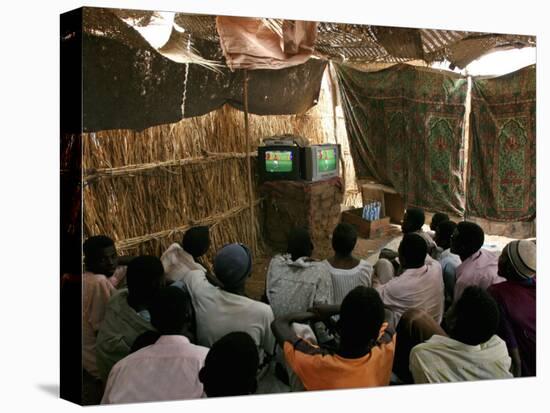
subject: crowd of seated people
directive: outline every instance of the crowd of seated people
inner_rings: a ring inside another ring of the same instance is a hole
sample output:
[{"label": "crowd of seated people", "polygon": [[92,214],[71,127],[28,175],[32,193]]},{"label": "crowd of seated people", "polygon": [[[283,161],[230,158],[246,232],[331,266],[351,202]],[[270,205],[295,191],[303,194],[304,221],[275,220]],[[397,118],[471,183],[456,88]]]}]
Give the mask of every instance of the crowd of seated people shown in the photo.
[{"label": "crowd of seated people", "polygon": [[269,374],[293,390],[321,390],[419,383],[455,382],[536,375],[536,243],[530,240],[515,240],[506,245],[500,256],[483,248],[484,234],[480,226],[472,222],[452,222],[446,214],[435,214],[428,233],[423,231],[424,210],[409,207],[406,212],[398,252],[386,251],[374,266],[353,253],[358,238],[355,228],[347,224],[338,224],[332,235],[333,255],[323,260],[312,259],[314,245],[306,228],[296,228],[289,232],[287,252],[273,256],[267,270],[265,293],[260,301],[246,296],[244,287],[252,272],[252,256],[245,244],[233,243],[221,247],[214,256],[212,273],[200,260],[210,246],[208,227],[193,227],[185,233],[181,243],[173,243],[162,256],[118,257],[114,242],[106,236],[92,236],[84,242],[83,307],[83,346],[82,351],[84,387],[93,387],[91,403],[111,404],[252,394],[258,391],[260,382]]}]

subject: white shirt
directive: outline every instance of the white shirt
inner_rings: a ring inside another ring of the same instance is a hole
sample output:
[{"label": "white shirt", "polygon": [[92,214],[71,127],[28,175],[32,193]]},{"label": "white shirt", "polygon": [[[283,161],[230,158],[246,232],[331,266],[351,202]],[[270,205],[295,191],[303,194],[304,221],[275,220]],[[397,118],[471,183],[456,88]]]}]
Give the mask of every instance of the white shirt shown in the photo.
[{"label": "white shirt", "polygon": [[186,337],[175,335],[166,335],[159,338],[155,344],[143,348],[127,356],[115,364],[110,372],[101,404],[128,403],[190,399],[203,397],[203,387],[198,377],[209,349],[190,343]]},{"label": "white shirt", "polygon": [[280,317],[290,313],[306,311],[315,304],[331,304],[333,299],[331,277],[327,267],[322,262],[314,261],[304,256],[292,262],[290,254],[274,256],[269,265],[266,277],[266,294],[275,316]]},{"label": "white shirt", "polygon": [[200,345],[211,347],[213,343],[230,332],[241,331],[248,333],[253,339],[259,348],[272,355],[275,347],[275,339],[271,330],[271,323],[274,319],[273,312],[270,306],[264,303],[242,296],[225,291],[211,284],[207,279],[204,271],[194,270],[188,272],[183,279],[190,294],[195,311],[197,328],[197,340]]},{"label": "white shirt", "polygon": [[410,353],[409,366],[415,383],[432,383],[453,382],[477,380],[507,378],[513,377],[510,371],[511,360],[504,341],[494,334],[487,342],[474,346],[465,344],[450,338],[434,334],[429,340],[414,347]]},{"label": "white shirt", "polygon": [[379,294],[386,307],[393,311],[395,318],[395,323],[397,323],[404,312],[409,309],[416,308],[422,309],[432,316],[438,324],[441,322],[444,309],[444,289],[441,266],[437,261],[430,259],[421,268],[407,269],[400,275],[383,284],[376,287]]},{"label": "white shirt", "polygon": [[186,273],[192,270],[199,270],[206,271],[203,266],[195,261],[192,255],[187,252],[178,243],[174,243],[169,246],[169,248],[162,254],[161,259],[165,272],[166,277],[168,280],[175,281],[181,280]]},{"label": "white shirt", "polygon": [[342,269],[333,267],[328,260],[324,261],[328,268],[331,276],[333,291],[333,304],[341,304],[346,295],[354,288],[361,285],[369,288],[372,284],[373,267],[365,260],[361,259],[358,265],[350,269]]}]

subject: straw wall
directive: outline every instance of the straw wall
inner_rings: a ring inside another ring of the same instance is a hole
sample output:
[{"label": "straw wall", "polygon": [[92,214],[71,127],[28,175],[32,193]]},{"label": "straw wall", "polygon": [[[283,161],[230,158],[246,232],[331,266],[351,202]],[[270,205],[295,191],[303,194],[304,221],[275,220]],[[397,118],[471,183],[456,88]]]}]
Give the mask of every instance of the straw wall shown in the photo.
[{"label": "straw wall", "polygon": [[[220,247],[229,242],[239,241],[251,246],[256,256],[264,251],[259,221],[261,204],[256,193],[256,235],[251,230],[248,202],[244,113],[225,105],[220,109],[200,117],[185,119],[177,123],[150,128],[140,132],[125,130],[111,130],[83,135],[83,166],[84,170],[83,217],[85,237],[98,234],[107,234],[115,240],[120,253],[133,255],[145,253],[159,255],[170,243],[181,239],[182,233],[190,226],[197,224],[211,224],[212,245],[208,259]],[[277,134],[290,133],[306,137],[313,143],[326,142],[331,131],[326,128],[332,124],[332,114],[317,105],[304,114],[288,116],[263,116],[249,115],[250,138],[255,151],[261,138]],[[251,163],[255,172],[255,153]]]}]

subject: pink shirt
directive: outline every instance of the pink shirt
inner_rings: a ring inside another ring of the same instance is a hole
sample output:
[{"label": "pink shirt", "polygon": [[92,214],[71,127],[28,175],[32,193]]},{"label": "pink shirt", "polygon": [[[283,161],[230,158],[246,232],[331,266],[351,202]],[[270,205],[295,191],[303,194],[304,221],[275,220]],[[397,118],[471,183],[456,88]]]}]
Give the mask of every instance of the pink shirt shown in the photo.
[{"label": "pink shirt", "polygon": [[438,262],[430,258],[426,260],[426,264],[419,268],[407,269],[400,275],[383,284],[376,287],[384,304],[394,313],[396,325],[404,311],[409,309],[416,308],[422,309],[432,316],[437,323],[440,323],[443,315],[444,307],[444,289],[441,266]]},{"label": "pink shirt", "polygon": [[199,398],[203,397],[203,387],[198,377],[209,349],[205,347],[194,345],[184,336],[175,335],[166,335],[160,337],[155,344],[143,348],[127,356],[115,364],[110,373],[101,403],[106,404],[177,400]]},{"label": "pink shirt", "polygon": [[473,254],[461,263],[456,269],[456,282],[454,292],[454,303],[458,300],[466,287],[473,285],[481,288],[486,289],[491,285],[506,281],[503,277],[498,276],[498,264],[499,256],[492,252],[481,248],[479,251]]},{"label": "pink shirt", "polygon": [[111,277],[107,278],[105,275],[85,272],[83,276],[82,328],[83,328],[83,345],[82,350],[83,366],[92,376],[99,377],[99,374],[96,363],[96,339],[100,324],[104,317],[107,303],[115,291],[117,286],[124,281],[126,272],[126,266],[119,266]]}]

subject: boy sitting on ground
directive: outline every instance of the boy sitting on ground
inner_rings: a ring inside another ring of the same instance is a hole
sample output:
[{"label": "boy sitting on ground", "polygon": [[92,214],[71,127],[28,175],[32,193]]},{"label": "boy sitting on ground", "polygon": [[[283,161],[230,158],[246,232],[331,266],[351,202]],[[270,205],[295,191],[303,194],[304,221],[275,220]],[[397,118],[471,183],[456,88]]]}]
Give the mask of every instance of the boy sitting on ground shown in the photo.
[{"label": "boy sitting on ground", "polygon": [[97,365],[101,379],[105,383],[111,369],[114,364],[129,354],[132,345],[138,336],[148,330],[154,330],[150,322],[149,307],[158,290],[164,286],[165,282],[163,266],[159,258],[151,256],[140,256],[135,258],[129,263],[127,273],[127,289],[120,290],[112,297],[107,306],[104,319],[100,326],[97,338],[96,349]]},{"label": "boy sitting on ground", "polygon": [[[400,378],[408,376],[403,373],[404,368],[395,364],[401,360],[409,368],[415,383],[431,383],[452,382],[506,378],[513,377],[509,371],[511,362],[504,341],[495,334],[499,321],[499,311],[495,302],[486,291],[478,287],[470,286],[464,292],[447,315],[448,334],[424,312],[417,309],[411,310],[404,314],[397,329],[399,337],[394,366],[394,370]],[[407,354],[407,347],[413,349]]]},{"label": "boy sitting on ground", "polygon": [[507,244],[503,250],[498,262],[498,274],[506,279],[506,281],[489,287],[488,291],[496,301],[499,307],[501,315],[501,320],[499,325],[498,334],[505,341],[512,359],[512,373],[517,377],[536,376],[536,244],[528,240],[516,240]]},{"label": "boy sitting on ground", "polygon": [[335,255],[324,261],[328,268],[331,276],[334,296],[333,301],[334,304],[341,304],[345,296],[355,287],[361,285],[370,287],[372,283],[371,279],[373,271],[372,266],[365,260],[355,258],[352,253],[357,241],[357,232],[354,227],[346,223],[339,223],[335,229],[332,236],[332,245]]},{"label": "boy sitting on ground", "polygon": [[200,398],[203,394],[203,387],[198,378],[199,372],[203,365],[208,352],[208,348],[192,344],[188,337],[187,332],[191,325],[192,313],[188,311],[187,296],[181,289],[173,287],[164,287],[156,295],[149,309],[152,325],[157,331],[159,336],[154,343],[131,354],[116,363],[110,372],[102,402],[102,404],[133,403],[151,401],[178,400]]},{"label": "boy sitting on ground", "polygon": [[[329,305],[317,307],[308,312],[289,314],[275,320],[272,324],[272,328],[279,344],[283,349],[287,363],[299,378],[306,390],[324,390],[380,386],[389,385],[395,345],[395,333],[388,331],[383,304],[377,292],[372,288],[360,286],[352,290],[344,299],[341,305]],[[335,353],[321,347],[316,346],[296,335],[291,323],[306,323],[326,319],[339,313],[338,327],[340,339],[339,346]]]},{"label": "boy sitting on ground", "polygon": [[175,282],[181,280],[185,273],[192,270],[201,270],[206,271],[199,261],[199,257],[203,256],[207,252],[210,245],[209,230],[207,226],[198,226],[190,228],[186,231],[182,239],[181,243],[172,243],[169,247],[161,256],[161,260],[165,270],[167,280]]},{"label": "boy sitting on ground", "polygon": [[460,257],[457,255],[452,253],[450,249],[451,243],[451,238],[456,228],[456,223],[449,221],[444,221],[439,224],[436,230],[436,234],[434,239],[438,246],[442,251],[438,259],[442,269],[445,291],[445,309],[449,308],[453,301],[454,290],[456,279],[456,269],[461,263]]},{"label": "boy sitting on ground", "polygon": [[186,273],[182,279],[191,297],[196,316],[197,332],[197,343],[202,346],[209,347],[226,334],[235,331],[242,331],[248,333],[253,339],[260,351],[261,362],[269,360],[275,349],[275,340],[271,331],[270,325],[274,318],[272,309],[269,305],[249,298],[245,295],[245,285],[252,272],[252,258],[249,250],[244,244],[234,243],[225,246],[219,250],[214,259],[214,273],[222,287],[217,286],[210,282],[204,270],[193,270]]},{"label": "boy sitting on ground", "polygon": [[403,272],[397,277],[394,268],[387,260],[381,259],[376,265],[376,274],[373,283],[386,307],[393,312],[395,325],[397,324],[402,314],[410,308],[421,308],[428,312],[438,324],[442,321],[444,306],[444,289],[441,266],[438,262],[432,259],[426,261],[427,251],[427,245],[423,238],[415,233],[406,233],[399,246],[399,259]]},{"label": "boy sitting on ground", "polygon": [[451,238],[451,252],[459,256],[462,262],[456,269],[456,281],[453,296],[453,300],[456,302],[466,287],[472,285],[486,289],[490,286],[505,281],[505,278],[498,275],[498,255],[488,250],[482,249],[484,242],[484,231],[480,226],[472,222],[459,222]]},{"label": "boy sitting on ground", "polygon": [[99,235],[88,238],[83,245],[85,271],[83,275],[82,300],[82,323],[83,335],[82,352],[83,366],[86,372],[96,379],[100,378],[96,362],[96,340],[100,325],[104,317],[108,301],[116,291],[117,286],[125,281],[126,266],[118,266],[118,255],[113,240],[107,236]]},{"label": "boy sitting on ground", "polygon": [[226,335],[214,343],[207,356],[203,367],[199,373],[199,379],[203,384],[205,393],[207,397],[219,397],[245,395],[254,394],[258,386],[256,374],[259,364],[259,358],[257,348],[252,338],[247,333],[241,332],[234,332]]}]

